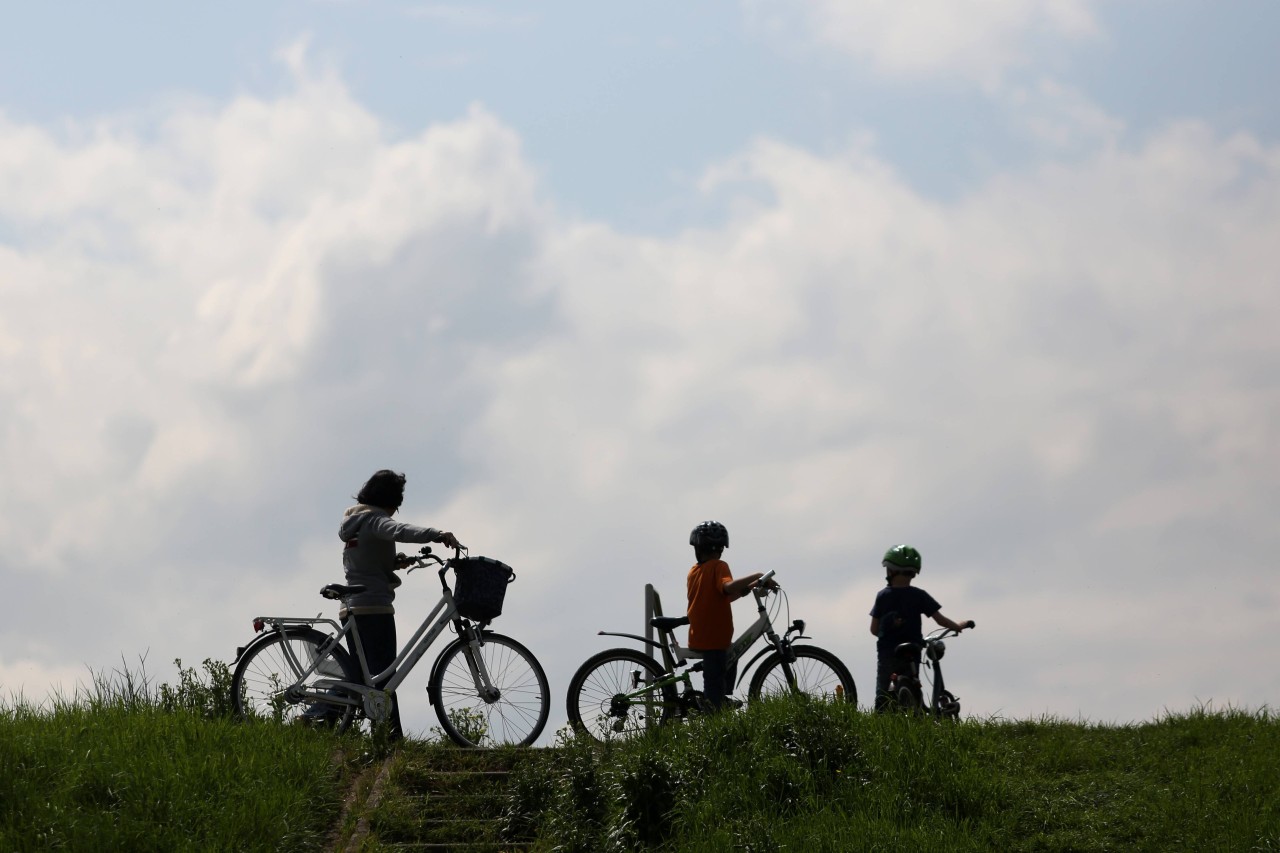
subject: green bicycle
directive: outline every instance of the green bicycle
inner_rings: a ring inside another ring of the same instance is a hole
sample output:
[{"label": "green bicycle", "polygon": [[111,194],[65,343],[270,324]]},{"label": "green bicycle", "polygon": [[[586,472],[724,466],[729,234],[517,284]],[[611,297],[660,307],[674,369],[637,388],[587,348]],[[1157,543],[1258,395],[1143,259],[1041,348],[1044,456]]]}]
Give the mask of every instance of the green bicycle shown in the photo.
[{"label": "green bicycle", "polygon": [[[694,688],[692,674],[701,671],[702,663],[687,664],[698,652],[678,646],[673,631],[689,623],[687,617],[658,617],[650,621],[659,639],[655,641],[634,634],[600,631],[599,635],[624,637],[638,641],[661,655],[661,662],[650,653],[629,648],[608,649],[589,658],[572,677],[568,691],[568,719],[575,730],[601,741],[631,737],[651,727],[702,713],[707,709],[701,691]],[[774,628],[767,603],[771,596],[785,596],[769,571],[752,591],[757,607],[757,619],[735,639],[729,654],[729,664],[741,659],[757,641],[764,637],[766,645],[739,670],[738,685],[755,666],[746,695],[752,701],[772,696],[797,695],[856,704],[856,686],[847,668],[833,653],[815,646],[798,644],[794,641],[804,639],[805,621],[797,619],[780,636]]]}]

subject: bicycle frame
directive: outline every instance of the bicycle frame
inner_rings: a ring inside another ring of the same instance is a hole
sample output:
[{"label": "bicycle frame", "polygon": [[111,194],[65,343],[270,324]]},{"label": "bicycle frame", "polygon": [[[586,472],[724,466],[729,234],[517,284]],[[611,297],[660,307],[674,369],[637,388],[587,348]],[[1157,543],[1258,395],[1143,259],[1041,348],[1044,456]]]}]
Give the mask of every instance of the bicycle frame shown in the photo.
[{"label": "bicycle frame", "polygon": [[[674,629],[688,623],[686,617],[657,617],[652,621],[658,631],[660,639],[656,641],[630,633],[599,631],[598,635],[623,637],[638,641],[650,648],[661,651],[665,676],[627,696],[633,699],[678,683],[692,689],[691,673],[698,670],[698,664],[682,672],[676,671],[687,664],[687,658],[700,658],[700,651],[679,646],[674,637]],[[774,629],[765,604],[768,592],[758,586],[750,590],[757,604],[757,619],[733,641],[728,653],[728,666],[733,666],[762,636],[767,638],[767,644],[740,670],[736,684],[740,685],[750,669],[760,658],[776,649],[785,655],[792,641],[791,633],[798,635],[793,639],[806,639],[803,620],[796,620],[782,637]]]},{"label": "bicycle frame", "polygon": [[[350,618],[343,624],[331,618],[257,617],[253,624],[267,626],[286,637],[290,626],[313,628],[323,625],[331,628],[330,638],[319,650],[324,653],[339,645],[349,635],[354,637],[354,645],[364,681],[360,684],[334,679],[319,678],[315,682],[315,690],[300,689],[300,685],[316,672],[323,657],[305,665],[297,659],[287,642],[282,647],[296,678],[284,693],[290,702],[310,701],[328,704],[362,707],[370,718],[376,721],[383,720],[390,710],[389,698],[419,662],[429,648],[450,623],[455,623],[460,637],[465,638],[472,649],[482,642],[482,634],[471,621],[459,615],[452,593],[444,579],[448,567],[437,557],[427,554],[413,568],[422,567],[429,558],[441,564],[442,597],[388,667],[378,674],[370,673],[356,619]],[[487,700],[496,699],[497,692],[480,655],[472,653],[466,656],[479,695]],[[327,692],[335,688],[359,696],[359,701],[337,692]],[[350,594],[341,598],[344,608],[349,606]],[[387,683],[381,688],[373,686],[385,678]]]},{"label": "bicycle frame", "polygon": [[946,690],[940,661],[945,650],[944,640],[957,636],[959,632],[949,629],[940,629],[921,640],[899,645],[898,650],[909,647],[917,651],[919,659],[905,657],[908,672],[896,673],[891,681],[891,689],[895,683],[901,687],[905,681],[922,695],[921,669],[930,670],[931,691],[927,711],[937,717],[959,714],[959,701]]}]

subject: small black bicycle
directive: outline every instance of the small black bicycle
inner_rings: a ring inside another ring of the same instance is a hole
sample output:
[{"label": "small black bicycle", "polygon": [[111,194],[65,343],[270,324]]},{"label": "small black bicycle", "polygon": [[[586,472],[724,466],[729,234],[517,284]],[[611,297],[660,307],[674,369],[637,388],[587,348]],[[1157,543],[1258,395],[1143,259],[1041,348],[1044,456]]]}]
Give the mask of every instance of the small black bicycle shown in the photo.
[{"label": "small black bicycle", "polygon": [[[946,651],[946,640],[959,635],[958,631],[943,628],[936,630],[921,640],[901,643],[894,649],[898,670],[891,675],[888,688],[889,697],[898,710],[914,713],[928,713],[938,719],[959,719],[961,705],[958,698],[946,689],[940,662]],[[932,686],[929,702],[925,704],[921,667],[931,671]],[[964,626],[971,629],[977,625],[971,620]]]}]

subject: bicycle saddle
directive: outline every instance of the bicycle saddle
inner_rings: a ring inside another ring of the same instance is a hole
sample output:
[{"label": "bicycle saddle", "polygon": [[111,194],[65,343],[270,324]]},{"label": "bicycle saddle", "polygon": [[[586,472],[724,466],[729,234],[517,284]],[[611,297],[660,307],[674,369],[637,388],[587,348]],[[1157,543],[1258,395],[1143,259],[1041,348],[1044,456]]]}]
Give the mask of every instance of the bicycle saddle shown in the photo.
[{"label": "bicycle saddle", "polygon": [[353,585],[349,586],[340,584],[330,584],[323,587],[319,592],[324,598],[332,600],[339,600],[345,597],[363,592],[368,588],[364,585]]},{"label": "bicycle saddle", "polygon": [[894,651],[895,655],[900,658],[919,662],[920,658],[920,645],[915,642],[905,642],[898,645]]},{"label": "bicycle saddle", "polygon": [[689,624],[689,620],[687,616],[684,617],[656,617],[651,620],[651,625],[657,630],[666,632],[670,632],[676,628]]}]

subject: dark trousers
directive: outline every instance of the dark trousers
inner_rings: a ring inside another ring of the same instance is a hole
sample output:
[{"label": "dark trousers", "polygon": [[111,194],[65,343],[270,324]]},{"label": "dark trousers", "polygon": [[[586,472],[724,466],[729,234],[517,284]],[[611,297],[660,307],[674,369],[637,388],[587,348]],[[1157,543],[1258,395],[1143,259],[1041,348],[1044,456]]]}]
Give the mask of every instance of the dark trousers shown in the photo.
[{"label": "dark trousers", "polygon": [[887,710],[897,698],[889,695],[888,690],[890,679],[895,672],[901,675],[908,675],[912,670],[913,664],[918,664],[918,652],[914,658],[908,658],[896,655],[893,650],[886,653],[878,653],[877,660],[877,672],[874,709],[879,712]]},{"label": "dark trousers", "polygon": [[897,670],[900,659],[892,652],[877,654],[877,669],[874,702],[874,709],[878,712],[883,712],[889,707],[891,700],[888,692],[889,682],[892,674]]},{"label": "dark trousers", "polygon": [[[343,622],[350,618],[355,618],[370,675],[375,676],[390,666],[398,654],[395,619],[394,614],[360,614],[353,617],[344,617]],[[393,698],[390,718],[390,739],[399,741],[403,736],[397,696]],[[354,635],[348,634],[348,641],[353,657],[358,658]],[[379,688],[384,688],[387,678],[374,683]]]},{"label": "dark trousers", "polygon": [[736,659],[731,666],[728,662],[728,649],[702,650],[704,697],[713,709],[718,710],[725,706],[727,697],[731,693],[733,685],[736,680],[737,663]]}]

